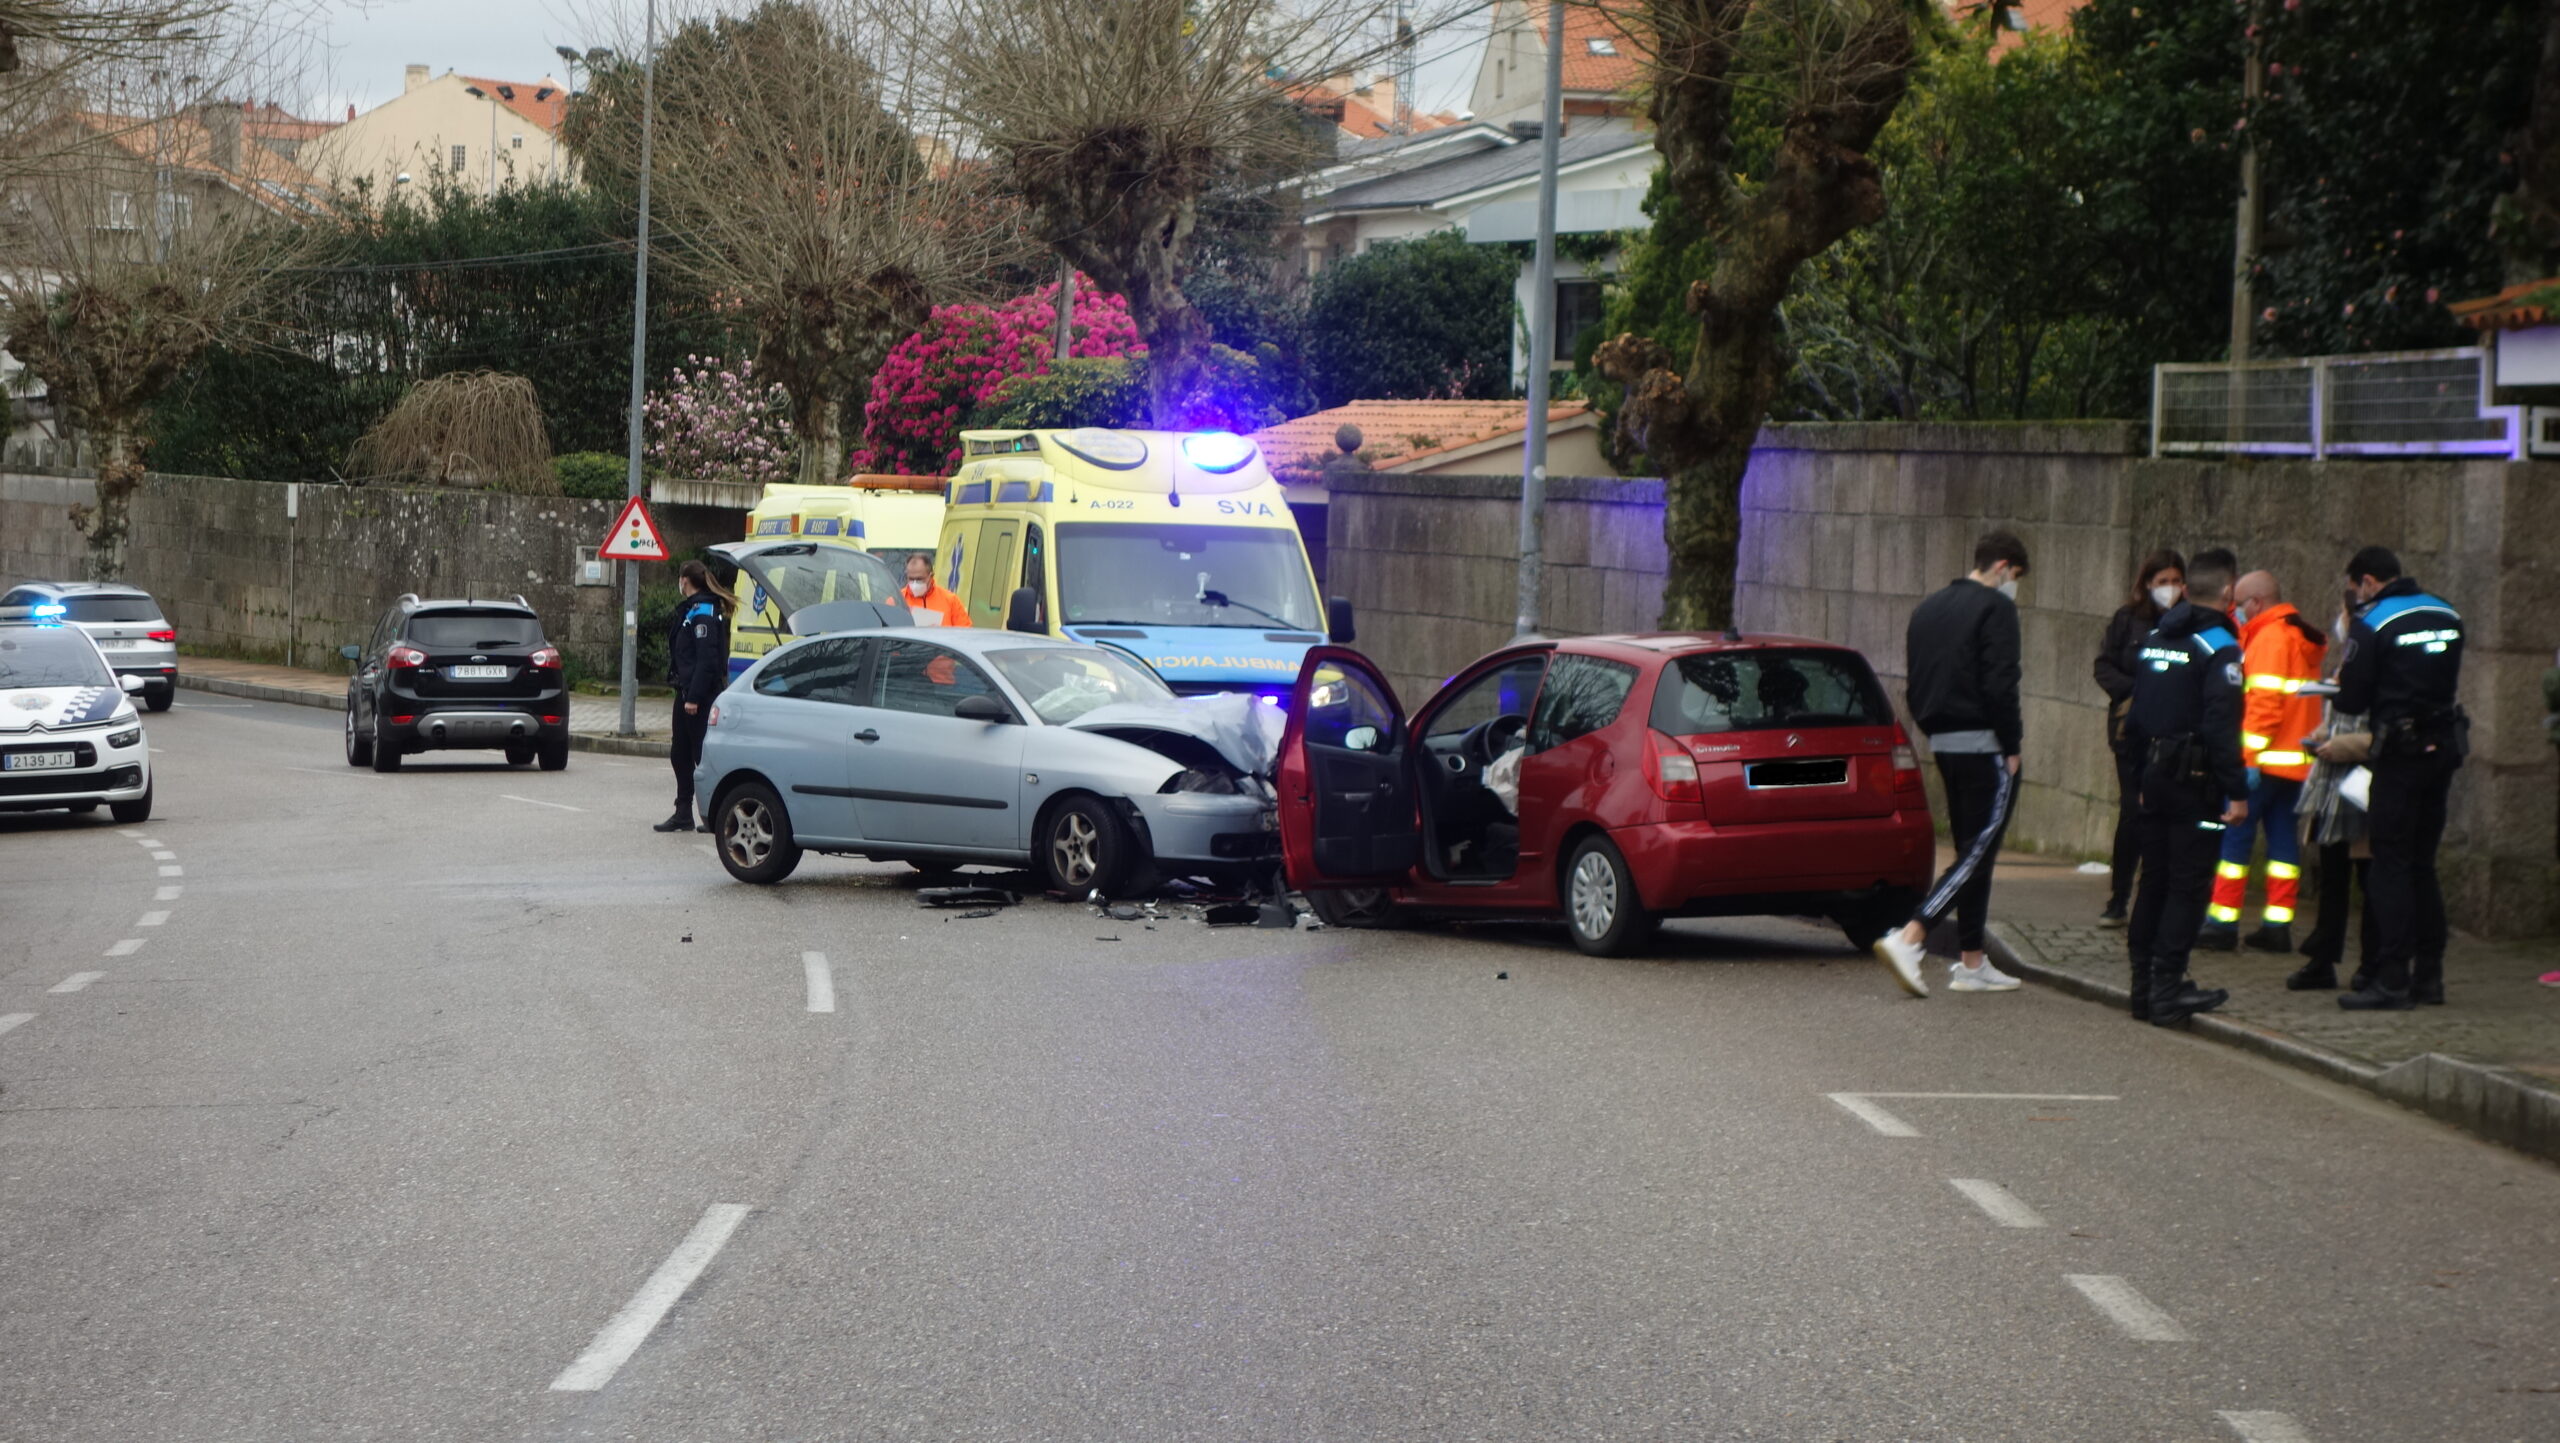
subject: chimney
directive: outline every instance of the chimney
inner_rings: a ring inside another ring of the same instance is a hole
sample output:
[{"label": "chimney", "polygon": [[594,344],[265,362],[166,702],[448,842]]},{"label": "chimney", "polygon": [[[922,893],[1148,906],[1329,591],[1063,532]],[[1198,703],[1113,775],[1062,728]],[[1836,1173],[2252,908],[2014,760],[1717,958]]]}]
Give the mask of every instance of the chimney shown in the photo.
[{"label": "chimney", "polygon": [[347,106],[346,120],[350,122],[354,121],[357,117],[357,109],[354,103],[350,102]]},{"label": "chimney", "polygon": [[412,63],[405,66],[404,83],[404,93],[413,90],[426,83],[429,78],[429,65]]},{"label": "chimney", "polygon": [[217,168],[226,171],[236,171],[240,164],[240,145],[242,130],[242,112],[239,107],[225,102],[211,102],[198,107],[197,115],[208,136],[208,161]]}]

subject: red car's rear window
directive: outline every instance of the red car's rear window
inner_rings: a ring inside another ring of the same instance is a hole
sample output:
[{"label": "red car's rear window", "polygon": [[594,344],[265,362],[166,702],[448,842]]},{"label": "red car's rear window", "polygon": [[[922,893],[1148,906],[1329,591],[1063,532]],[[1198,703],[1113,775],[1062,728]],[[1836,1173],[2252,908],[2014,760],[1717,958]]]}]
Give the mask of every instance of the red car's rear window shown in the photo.
[{"label": "red car's rear window", "polygon": [[1769,729],[1891,725],[1895,719],[1882,688],[1862,658],[1848,651],[1774,648],[1702,652],[1675,658],[1664,667],[1650,718],[1653,728],[1674,737]]}]

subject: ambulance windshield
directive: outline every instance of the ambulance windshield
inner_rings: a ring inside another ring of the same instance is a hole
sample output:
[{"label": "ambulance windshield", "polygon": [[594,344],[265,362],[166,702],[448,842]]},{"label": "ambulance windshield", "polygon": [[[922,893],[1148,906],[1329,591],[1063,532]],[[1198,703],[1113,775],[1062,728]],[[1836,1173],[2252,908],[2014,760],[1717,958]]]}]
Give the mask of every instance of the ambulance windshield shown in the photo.
[{"label": "ambulance windshield", "polygon": [[1252,628],[1321,631],[1322,617],[1298,536],[1294,528],[1183,526],[1143,523],[1076,523],[1059,525],[1055,548],[1063,621],[1070,625],[1121,625]]}]

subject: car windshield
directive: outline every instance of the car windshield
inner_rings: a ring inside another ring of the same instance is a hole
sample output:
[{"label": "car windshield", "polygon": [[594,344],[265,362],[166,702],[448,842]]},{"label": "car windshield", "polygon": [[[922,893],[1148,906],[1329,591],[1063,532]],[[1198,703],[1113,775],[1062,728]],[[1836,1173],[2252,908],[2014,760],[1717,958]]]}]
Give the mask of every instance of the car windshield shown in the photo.
[{"label": "car windshield", "polygon": [[1124,658],[1102,648],[1062,647],[1005,648],[988,652],[988,659],[1045,723],[1061,726],[1099,707],[1120,702],[1161,702],[1174,700],[1174,695],[1156,676]]},{"label": "car windshield", "polygon": [[440,611],[418,613],[411,618],[407,638],[420,646],[433,649],[515,647],[537,646],[542,640],[542,628],[537,619],[519,612]]},{"label": "car windshield", "polygon": [[[787,546],[747,557],[742,568],[781,608],[785,619],[802,608],[840,601],[884,601],[899,590],[900,580],[887,564],[868,554],[838,547]],[[760,603],[750,597],[750,606],[761,610]]]},{"label": "car windshield", "polygon": [[161,621],[160,608],[147,595],[75,595],[62,598],[65,618],[74,622],[97,623],[143,623]]},{"label": "car windshield", "polygon": [[1298,535],[1294,528],[1185,526],[1147,523],[1079,523],[1060,525],[1054,548],[1064,622],[1071,625],[1107,624],[1321,630],[1322,617]]},{"label": "car windshield", "polygon": [[0,627],[0,689],[88,686],[109,687],[116,682],[93,644],[79,632],[53,627]]},{"label": "car windshield", "polygon": [[1677,658],[1666,668],[1656,692],[1650,725],[1669,736],[1685,736],[1766,729],[1892,724],[1893,712],[1874,676],[1859,656],[1838,650],[1769,650],[1693,654]]}]

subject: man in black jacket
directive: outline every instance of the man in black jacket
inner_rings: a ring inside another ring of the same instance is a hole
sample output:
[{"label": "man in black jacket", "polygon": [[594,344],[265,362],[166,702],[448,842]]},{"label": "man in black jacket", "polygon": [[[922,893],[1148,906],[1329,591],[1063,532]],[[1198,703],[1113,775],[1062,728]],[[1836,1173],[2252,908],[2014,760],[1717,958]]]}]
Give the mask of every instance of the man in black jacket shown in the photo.
[{"label": "man in black jacket", "polygon": [[1906,926],[1879,939],[1873,949],[1903,988],[1915,996],[1928,996],[1922,973],[1928,930],[1951,910],[1956,913],[1962,961],[1950,969],[1951,991],[2014,991],[2019,982],[1990,964],[1983,949],[1993,862],[2014,803],[2022,736],[2020,627],[2014,597],[2017,581],[2030,570],[2026,549],[2015,535],[1995,531],[1976,542],[1973,571],[1925,599],[1911,616],[1906,638],[1907,700],[1911,716],[1929,743],[1944,785],[1955,857]]},{"label": "man in black jacket", "polygon": [[2225,829],[2248,818],[2249,780],[2240,745],[2244,679],[2241,648],[2224,607],[2239,567],[2229,550],[2197,553],[2188,571],[2186,600],[2163,616],[2141,647],[2126,738],[2139,753],[2141,874],[2127,933],[2133,1016],[2166,1026],[2221,1005],[2228,993],[2198,989],[2187,977],[2188,959],[2205,914]]}]

